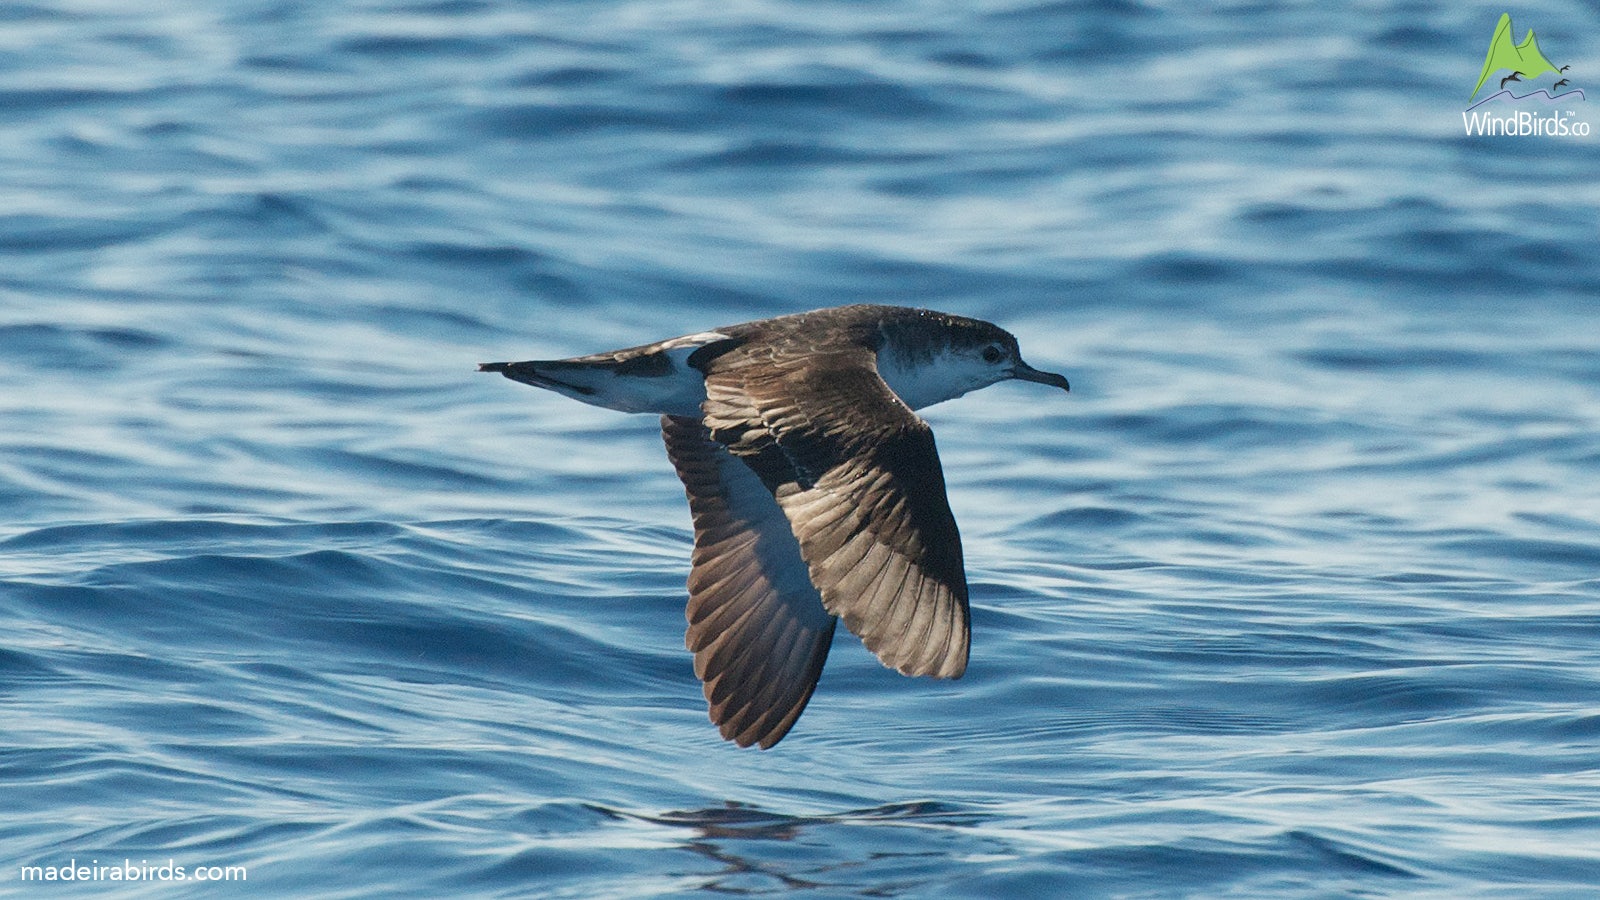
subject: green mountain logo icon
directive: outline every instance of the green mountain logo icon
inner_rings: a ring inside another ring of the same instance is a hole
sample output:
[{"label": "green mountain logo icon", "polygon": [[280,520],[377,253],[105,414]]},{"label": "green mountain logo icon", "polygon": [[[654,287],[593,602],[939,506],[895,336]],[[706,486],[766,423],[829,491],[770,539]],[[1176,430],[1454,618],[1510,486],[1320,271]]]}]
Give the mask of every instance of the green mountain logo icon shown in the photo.
[{"label": "green mountain logo icon", "polygon": [[1521,44],[1513,43],[1511,18],[1509,13],[1503,13],[1493,34],[1481,74],[1469,100],[1473,98],[1494,73],[1504,70],[1511,73],[1509,80],[1533,79],[1547,72],[1560,74],[1560,70],[1546,59],[1540,50],[1533,29],[1529,30]]}]

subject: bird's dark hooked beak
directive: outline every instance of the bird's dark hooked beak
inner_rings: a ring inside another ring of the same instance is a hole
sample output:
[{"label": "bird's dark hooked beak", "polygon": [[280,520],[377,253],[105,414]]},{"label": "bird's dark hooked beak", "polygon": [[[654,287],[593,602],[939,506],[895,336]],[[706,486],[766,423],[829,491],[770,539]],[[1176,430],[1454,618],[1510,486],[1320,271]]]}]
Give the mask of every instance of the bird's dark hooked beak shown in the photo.
[{"label": "bird's dark hooked beak", "polygon": [[1069,381],[1064,376],[1035,369],[1019,360],[1012,370],[1012,378],[1058,387],[1066,391],[1070,391]]}]

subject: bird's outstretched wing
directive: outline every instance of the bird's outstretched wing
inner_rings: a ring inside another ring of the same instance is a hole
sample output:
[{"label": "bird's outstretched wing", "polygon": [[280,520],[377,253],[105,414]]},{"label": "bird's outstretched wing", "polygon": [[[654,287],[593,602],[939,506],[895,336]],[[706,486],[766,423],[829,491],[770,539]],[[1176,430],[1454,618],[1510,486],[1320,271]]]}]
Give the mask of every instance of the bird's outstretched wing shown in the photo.
[{"label": "bird's outstretched wing", "polygon": [[700,419],[662,416],[662,430],[669,456],[686,488],[695,527],[686,644],[694,654],[696,675],[702,680],[710,717],[725,738],[744,746],[771,747],[786,734],[810,700],[827,656],[837,620],[825,610],[782,511],[756,475],[710,436]]},{"label": "bird's outstretched wing", "polygon": [[969,646],[969,605],[959,533],[947,500],[944,481],[931,429],[889,389],[877,373],[874,352],[863,346],[822,353],[787,353],[782,345],[748,344],[702,362],[707,393],[703,420],[711,439],[723,445],[758,475],[787,518],[811,579],[827,612],[839,617],[884,664],[907,674],[954,678],[965,672]]}]

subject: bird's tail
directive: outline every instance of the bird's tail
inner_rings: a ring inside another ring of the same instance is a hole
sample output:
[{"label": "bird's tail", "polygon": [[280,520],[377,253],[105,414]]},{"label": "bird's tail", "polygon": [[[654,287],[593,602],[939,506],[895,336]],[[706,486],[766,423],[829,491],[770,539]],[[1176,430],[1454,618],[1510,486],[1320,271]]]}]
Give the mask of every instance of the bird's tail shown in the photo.
[{"label": "bird's tail", "polygon": [[595,385],[583,383],[601,375],[608,377],[612,374],[608,371],[599,371],[587,364],[553,360],[532,360],[517,362],[496,362],[479,364],[479,372],[498,372],[515,381],[551,390],[580,399],[594,395],[596,391]]}]

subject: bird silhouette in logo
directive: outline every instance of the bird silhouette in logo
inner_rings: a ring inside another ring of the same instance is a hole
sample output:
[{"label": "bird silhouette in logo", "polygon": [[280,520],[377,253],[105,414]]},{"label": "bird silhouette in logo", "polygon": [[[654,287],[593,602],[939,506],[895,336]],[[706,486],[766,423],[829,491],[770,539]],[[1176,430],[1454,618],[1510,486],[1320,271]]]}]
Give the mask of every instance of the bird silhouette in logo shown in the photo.
[{"label": "bird silhouette in logo", "polygon": [[1507,82],[1515,81],[1520,83],[1522,74],[1520,71],[1516,71],[1511,75],[1506,77],[1501,80],[1500,86],[1503,90]]},{"label": "bird silhouette in logo", "polygon": [[1566,65],[1559,68],[1559,73],[1565,73],[1570,67],[1570,65]]},{"label": "bird silhouette in logo", "polygon": [[1553,89],[1559,88],[1563,85],[1569,84],[1569,79],[1561,79],[1553,85]]}]

